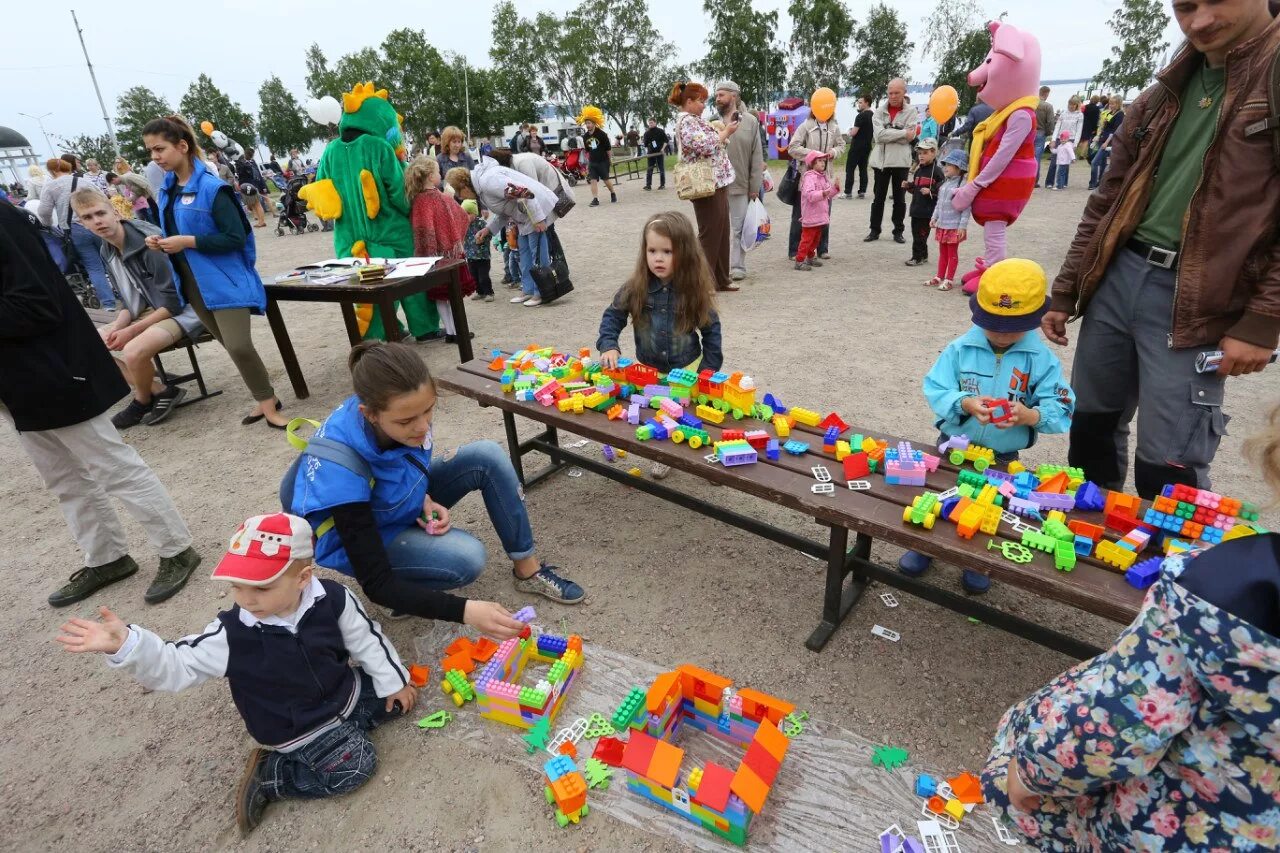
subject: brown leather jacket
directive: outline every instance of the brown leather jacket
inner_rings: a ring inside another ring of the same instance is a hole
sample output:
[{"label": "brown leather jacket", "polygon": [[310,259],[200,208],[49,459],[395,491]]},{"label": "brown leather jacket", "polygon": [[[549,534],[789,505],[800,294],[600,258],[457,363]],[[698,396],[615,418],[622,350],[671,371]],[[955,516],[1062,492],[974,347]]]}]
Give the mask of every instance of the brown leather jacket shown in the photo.
[{"label": "brown leather jacket", "polygon": [[[1232,50],[1226,58],[1226,88],[1215,135],[1203,159],[1203,171],[1184,220],[1169,344],[1171,349],[1216,344],[1224,335],[1272,349],[1280,335],[1280,171],[1273,154],[1271,133],[1245,134],[1245,128],[1268,115],[1269,63],[1280,47],[1280,16],[1262,34]],[[1170,64],[1127,110],[1111,149],[1110,164],[1098,189],[1091,195],[1067,256],[1052,287],[1051,308],[1078,317],[1084,313],[1113,256],[1135,232],[1146,209],[1160,157],[1179,110],[1181,94],[1203,57],[1185,43]],[[1280,15],[1280,0],[1270,0],[1272,16]],[[1185,163],[1167,167],[1198,169],[1202,164]]]}]

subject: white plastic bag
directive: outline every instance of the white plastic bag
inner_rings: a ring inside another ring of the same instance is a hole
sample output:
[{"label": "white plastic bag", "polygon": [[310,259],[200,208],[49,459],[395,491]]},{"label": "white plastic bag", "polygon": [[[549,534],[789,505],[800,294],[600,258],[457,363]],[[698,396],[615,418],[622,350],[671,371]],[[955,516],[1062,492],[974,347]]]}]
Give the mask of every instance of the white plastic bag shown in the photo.
[{"label": "white plastic bag", "polygon": [[760,200],[750,201],[744,217],[741,235],[741,246],[744,251],[750,251],[764,241],[770,232],[770,217],[764,205]]}]

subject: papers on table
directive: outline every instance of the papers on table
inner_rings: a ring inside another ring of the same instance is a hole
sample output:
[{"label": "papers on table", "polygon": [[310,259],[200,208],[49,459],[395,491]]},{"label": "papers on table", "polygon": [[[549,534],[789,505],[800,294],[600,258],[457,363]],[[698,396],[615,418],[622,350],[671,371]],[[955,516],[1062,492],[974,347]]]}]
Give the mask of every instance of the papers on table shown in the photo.
[{"label": "papers on table", "polygon": [[428,273],[441,258],[437,257],[411,257],[395,259],[373,258],[333,258],[299,266],[288,272],[274,277],[274,283],[343,284],[354,282],[357,268],[370,265],[382,265],[387,267],[388,271],[383,280],[401,279],[414,277]]}]

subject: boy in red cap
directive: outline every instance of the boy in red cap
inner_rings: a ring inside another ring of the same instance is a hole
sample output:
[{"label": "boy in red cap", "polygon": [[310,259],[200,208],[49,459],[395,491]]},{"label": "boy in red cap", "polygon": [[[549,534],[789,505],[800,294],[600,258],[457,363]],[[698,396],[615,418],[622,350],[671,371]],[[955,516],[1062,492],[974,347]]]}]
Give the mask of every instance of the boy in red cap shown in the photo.
[{"label": "boy in red cap", "polygon": [[349,792],[367,782],[376,768],[376,757],[367,732],[384,721],[412,709],[417,695],[391,642],[344,585],[313,576],[312,529],[304,519],[283,513],[252,517],[241,525],[211,577],[231,582],[236,606],[222,612],[200,633],[169,644],[141,626],[127,625],[106,607],[99,607],[101,621],[74,618],[62,626],[58,640],[68,652],[106,652],[109,666],[123,668],[149,689],[176,692],[216,677],[227,677],[232,696],[250,734],[265,747],[253,748],[236,794],[237,822],[243,834],[257,826],[268,803],[286,798],[321,798]]}]

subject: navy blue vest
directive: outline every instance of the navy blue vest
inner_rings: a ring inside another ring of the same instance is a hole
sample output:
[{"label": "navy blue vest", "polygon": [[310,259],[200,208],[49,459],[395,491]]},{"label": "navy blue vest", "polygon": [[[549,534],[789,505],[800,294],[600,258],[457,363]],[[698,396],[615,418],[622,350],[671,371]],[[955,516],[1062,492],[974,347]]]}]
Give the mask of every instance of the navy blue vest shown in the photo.
[{"label": "navy blue vest", "polygon": [[347,601],[346,587],[331,580],[320,580],[326,592],[301,619],[296,636],[283,627],[260,624],[248,628],[240,619],[238,605],[218,615],[227,633],[228,652],[227,676],[232,696],[250,734],[263,745],[283,746],[342,717],[356,688],[355,677],[338,623]]}]

